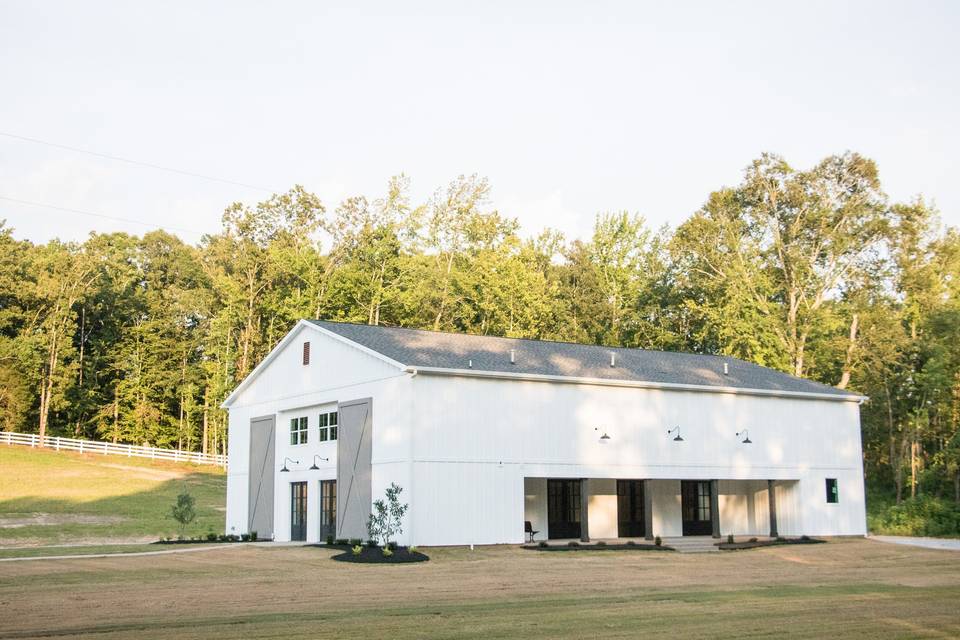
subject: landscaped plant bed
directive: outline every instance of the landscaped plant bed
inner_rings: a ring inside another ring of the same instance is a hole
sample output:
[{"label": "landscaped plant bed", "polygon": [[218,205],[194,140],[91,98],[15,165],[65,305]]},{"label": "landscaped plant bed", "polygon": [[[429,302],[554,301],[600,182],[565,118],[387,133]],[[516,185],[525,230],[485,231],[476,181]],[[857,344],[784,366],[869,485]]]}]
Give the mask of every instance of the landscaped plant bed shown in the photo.
[{"label": "landscaped plant bed", "polygon": [[256,540],[242,540],[238,539],[219,539],[211,540],[205,539],[161,540],[150,543],[157,545],[198,544],[223,544],[247,542],[251,542]]},{"label": "landscaped plant bed", "polygon": [[616,544],[577,543],[576,545],[564,544],[530,545],[528,544],[523,546],[524,549],[543,551],[558,551],[562,552],[567,551],[676,551],[673,547],[662,545],[659,546],[651,543]]},{"label": "landscaped plant bed", "polygon": [[224,535],[219,535],[209,534],[204,537],[169,539],[163,539],[156,541],[150,544],[168,545],[179,544],[218,544],[248,542],[255,542],[259,541],[256,535],[245,534],[240,536],[234,534]]},{"label": "landscaped plant bed", "polygon": [[779,538],[771,540],[760,540],[728,543],[730,542],[717,543],[719,550],[739,550],[782,545],[811,544],[816,544],[825,543],[825,540],[817,539],[805,537],[799,538]]},{"label": "landscaped plant bed", "polygon": [[[333,560],[344,562],[379,564],[397,564],[423,562],[429,560],[428,556],[416,550],[412,551],[407,547],[397,547],[393,550],[391,555],[385,555],[383,549],[378,547],[363,546],[359,554],[355,554],[352,548],[348,548],[345,552],[332,556]],[[338,548],[339,545],[332,545]]]}]

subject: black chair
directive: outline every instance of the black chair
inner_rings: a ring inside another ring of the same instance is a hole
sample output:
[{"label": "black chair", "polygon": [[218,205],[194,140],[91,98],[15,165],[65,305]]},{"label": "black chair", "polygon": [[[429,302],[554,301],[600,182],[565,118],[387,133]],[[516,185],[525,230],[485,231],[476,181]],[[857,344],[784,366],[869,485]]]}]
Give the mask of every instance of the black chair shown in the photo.
[{"label": "black chair", "polygon": [[540,532],[532,529],[532,523],[529,521],[525,521],[524,525],[525,529],[525,533],[527,536],[529,542],[533,542],[536,534]]}]

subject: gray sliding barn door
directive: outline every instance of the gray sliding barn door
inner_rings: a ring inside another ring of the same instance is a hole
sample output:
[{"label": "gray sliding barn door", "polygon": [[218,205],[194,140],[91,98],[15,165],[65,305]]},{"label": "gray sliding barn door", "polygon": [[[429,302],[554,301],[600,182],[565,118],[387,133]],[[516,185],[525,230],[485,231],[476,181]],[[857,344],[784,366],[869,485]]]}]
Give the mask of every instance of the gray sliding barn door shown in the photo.
[{"label": "gray sliding barn door", "polygon": [[274,527],[274,480],[276,468],[275,461],[275,416],[251,419],[250,432],[248,514],[248,531],[256,531],[260,539],[272,538]]},{"label": "gray sliding barn door", "polygon": [[368,398],[339,404],[338,410],[339,414],[337,463],[337,538],[366,538],[368,534],[366,526],[371,510],[372,408],[372,399]]}]

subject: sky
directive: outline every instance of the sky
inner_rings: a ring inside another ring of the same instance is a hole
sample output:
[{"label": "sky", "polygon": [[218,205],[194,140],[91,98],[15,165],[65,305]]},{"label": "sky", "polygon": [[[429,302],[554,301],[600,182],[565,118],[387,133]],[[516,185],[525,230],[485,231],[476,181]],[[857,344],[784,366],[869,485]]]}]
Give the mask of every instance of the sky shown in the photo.
[{"label": "sky", "polygon": [[[253,203],[298,183],[319,195],[330,209],[348,195],[379,196],[391,175],[406,173],[416,202],[461,174],[479,173],[492,183],[492,205],[532,235],[548,225],[573,237],[588,237],[597,212],[626,210],[643,214],[652,226],[679,224],[702,205],[711,191],[736,184],[749,161],[770,150],[798,168],[809,168],[828,155],[852,150],[877,160],[884,189],[895,202],[922,196],[939,207],[944,223],[960,226],[960,73],[959,2],[458,2],[40,2],[0,0],[0,215],[18,238],[82,240],[92,231],[141,233],[162,226],[192,243],[219,229],[222,210],[233,201]],[[169,171],[78,152],[73,148],[177,170]]]}]

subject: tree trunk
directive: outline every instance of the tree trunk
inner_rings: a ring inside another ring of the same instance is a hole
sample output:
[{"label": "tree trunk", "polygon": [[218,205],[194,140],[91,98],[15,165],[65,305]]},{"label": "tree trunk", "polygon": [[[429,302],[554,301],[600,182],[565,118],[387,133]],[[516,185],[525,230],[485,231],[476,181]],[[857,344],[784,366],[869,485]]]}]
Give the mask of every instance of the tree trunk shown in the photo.
[{"label": "tree trunk", "polygon": [[856,351],[857,338],[859,319],[859,314],[853,313],[851,321],[849,335],[849,340],[844,363],[841,380],[837,386],[840,389],[846,389],[851,377],[853,359]]},{"label": "tree trunk", "polygon": [[113,426],[112,441],[115,445],[118,441],[119,433],[119,384],[115,384],[115,394],[113,410]]},{"label": "tree trunk", "polygon": [[46,369],[41,379],[41,389],[39,413],[39,446],[44,447],[47,428],[54,376],[58,359],[58,351],[59,347],[58,340],[59,336],[55,326],[52,330],[51,341],[48,351],[48,359]]},{"label": "tree trunk", "polygon": [[203,422],[202,441],[202,453],[207,455],[208,449],[208,440],[209,432],[208,427],[209,421],[208,412],[208,408],[209,386],[206,386],[204,393]]}]

